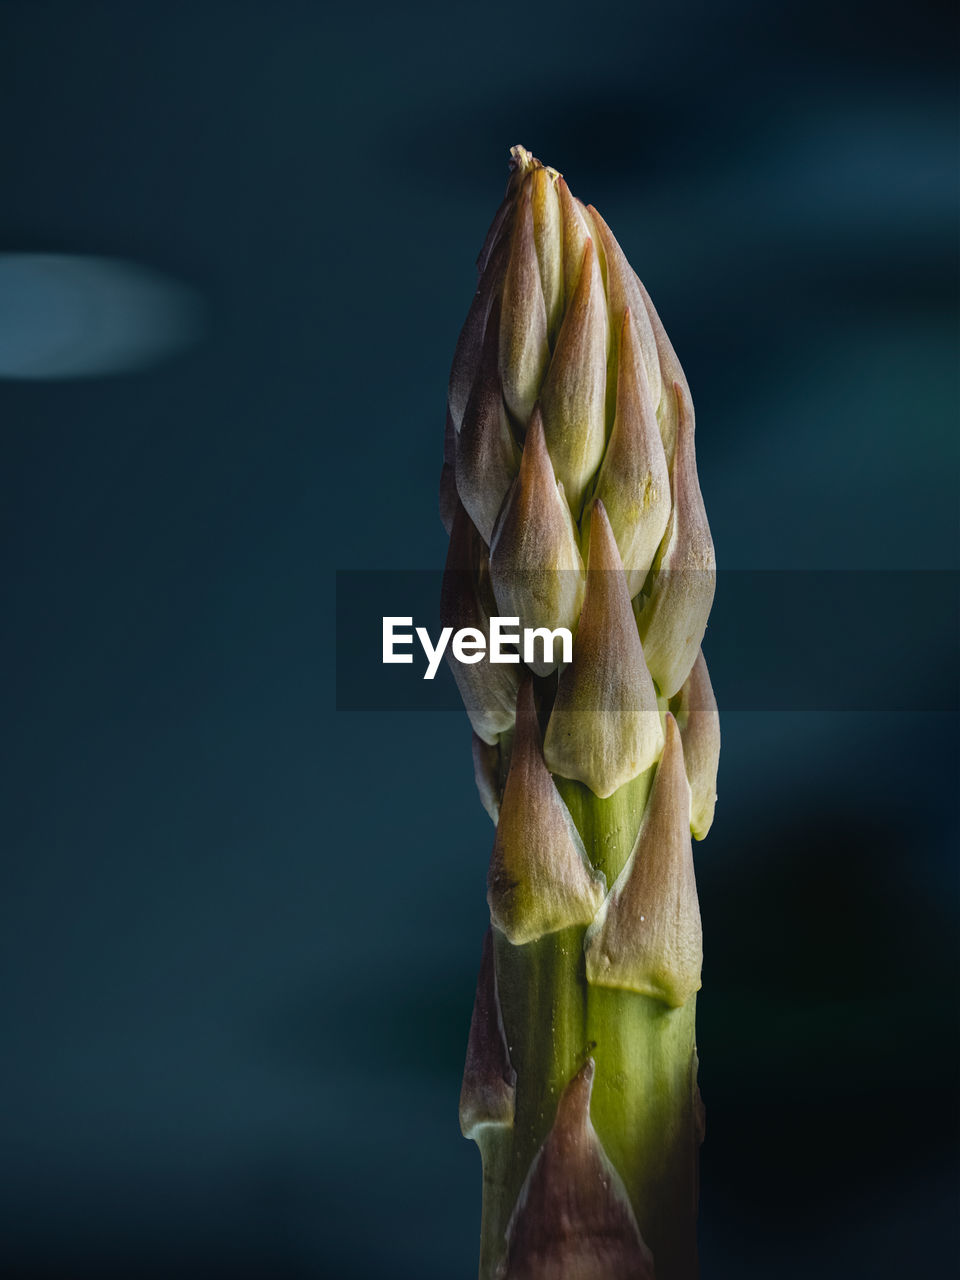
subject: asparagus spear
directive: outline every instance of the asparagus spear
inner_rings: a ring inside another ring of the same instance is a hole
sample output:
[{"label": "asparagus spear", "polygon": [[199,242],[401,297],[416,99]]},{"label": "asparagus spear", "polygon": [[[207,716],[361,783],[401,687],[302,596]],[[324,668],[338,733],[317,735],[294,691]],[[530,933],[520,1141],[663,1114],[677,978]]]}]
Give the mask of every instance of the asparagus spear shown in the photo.
[{"label": "asparagus spear", "polygon": [[714,553],[695,468],[693,408],[688,385],[651,300],[600,215],[574,198],[560,174],[514,146],[507,192],[480,253],[478,288],[455,352],[449,387],[440,513],[451,536],[442,597],[443,623],[488,631],[491,616],[518,617],[520,627],[574,630],[573,660],[565,665],[544,646],[528,664],[452,664],[474,732],[474,766],[482,801],[497,826],[487,883],[490,915],[469,1039],[460,1108],[461,1130],[479,1144],[483,1165],[480,1280],[689,1280],[697,1275],[698,1148],[704,1134],[694,1033],[703,944],[690,838],[703,839],[712,822],[720,738],[716,705],[700,647],[715,589]]}]

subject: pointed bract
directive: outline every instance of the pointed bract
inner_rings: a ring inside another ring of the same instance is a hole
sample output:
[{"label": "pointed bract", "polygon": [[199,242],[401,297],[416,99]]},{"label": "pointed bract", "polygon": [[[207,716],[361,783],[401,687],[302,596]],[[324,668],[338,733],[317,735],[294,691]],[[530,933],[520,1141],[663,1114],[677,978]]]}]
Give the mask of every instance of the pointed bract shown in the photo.
[{"label": "pointed bract", "polygon": [[519,668],[515,665],[489,662],[489,617],[481,602],[479,578],[485,551],[481,539],[463,507],[460,503],[455,513],[441,589],[440,613],[442,626],[449,626],[455,632],[463,628],[476,628],[485,638],[486,650],[480,662],[469,664],[455,660],[449,647],[446,655],[474,730],[486,743],[496,744],[499,734],[511,728],[514,720],[516,695],[519,679]]},{"label": "pointed bract", "polygon": [[672,512],[654,567],[649,598],[638,596],[636,602],[637,623],[647,663],[662,696],[672,698],[688,676],[701,644],[715,593],[716,569],[714,549],[698,480],[695,457],[693,412],[691,403],[680,384],[675,384],[679,416],[677,445],[672,474]]},{"label": "pointed bract", "polygon": [[557,189],[558,175],[553,171],[541,168],[534,171],[531,178],[534,238],[546,311],[548,332],[551,339],[555,337],[559,324],[563,303],[563,234],[560,204]]},{"label": "pointed bract", "polygon": [[565,928],[591,922],[606,893],[605,877],[592,869],[578,831],[543,760],[531,677],[522,682],[518,696],[516,728],[509,771],[504,789],[488,880],[488,901],[493,922],[515,946]]},{"label": "pointed bract", "polygon": [[592,240],[585,244],[577,287],[566,309],[557,342],[543,387],[541,402],[547,444],[557,477],[563,484],[574,516],[579,517],[586,488],[602,460],[605,442],[605,407],[608,325],[601,273]]},{"label": "pointed bract", "polygon": [[455,465],[456,461],[456,433],[451,413],[448,406],[445,423],[443,458],[439,488],[439,509],[441,520],[448,537],[452,530],[454,515],[459,501],[456,485]]},{"label": "pointed bract", "polygon": [[653,1258],[640,1233],[623,1182],[606,1155],[588,1114],[595,1065],[590,1058],[561,1094],[554,1123],[529,1172],[507,1230],[507,1252],[500,1270],[500,1280],[654,1280]]},{"label": "pointed bract", "polygon": [[634,342],[643,362],[650,396],[655,414],[660,403],[662,392],[662,380],[659,356],[655,334],[645,304],[645,295],[617,240],[601,216],[593,206],[588,206],[588,212],[595,227],[606,264],[606,280],[610,320],[614,333],[619,333],[627,310],[631,312]]},{"label": "pointed bract", "polygon": [[520,452],[515,440],[503,400],[498,367],[499,340],[497,327],[499,306],[495,303],[484,342],[481,361],[456,440],[456,484],[460,499],[485,542],[489,544],[498,513],[519,466]]},{"label": "pointed bract", "polygon": [[498,820],[500,808],[500,789],[499,782],[500,760],[500,746],[487,743],[474,732],[472,738],[472,748],[475,782],[483,806],[495,825]]},{"label": "pointed bract", "polygon": [[671,703],[671,710],[676,718],[681,735],[686,772],[691,791],[691,830],[695,840],[703,840],[712,825],[717,796],[716,786],[720,747],[720,732],[718,708],[706,664],[701,650],[684,684]]},{"label": "pointed bract", "polygon": [[478,279],[482,277],[495,253],[509,236],[508,230],[513,216],[516,193],[508,184],[508,189],[494,217],[476,261]]},{"label": "pointed bract", "polygon": [[[544,438],[541,415],[537,405],[528,428],[518,474],[509,493],[493,535],[490,554],[491,581],[500,616],[520,618],[520,628],[575,629],[583,600],[585,576],[577,534],[562,488],[558,486]],[[561,656],[557,645],[557,661],[527,663],[539,675],[545,675],[556,668]]]},{"label": "pointed bract", "polygon": [[448,383],[448,408],[455,430],[459,431],[464,411],[476,376],[491,310],[501,290],[509,252],[509,237],[502,236],[496,242],[480,276],[478,286],[456,345]]},{"label": "pointed bract", "polygon": [[665,747],[634,849],[585,938],[587,979],[594,985],[629,989],[660,1000],[671,1008],[680,1007],[699,989],[702,960],[702,937],[690,835],[690,791],[685,772],[680,734],[673,716],[668,713]]},{"label": "pointed bract", "polygon": [[557,190],[561,213],[563,248],[563,283],[564,305],[568,307],[575,293],[580,276],[584,250],[592,235],[592,228],[587,219],[585,207],[572,194],[563,177],[558,177]]},{"label": "pointed bract", "polygon": [[512,236],[510,254],[503,285],[499,337],[500,372],[505,402],[519,423],[527,422],[538,395],[549,356],[547,333],[547,316],[535,243],[530,182],[520,189]]},{"label": "pointed bract", "polygon": [[673,468],[679,420],[679,399],[674,390],[675,384],[680,384],[685,402],[692,404],[689,386],[681,365],[648,292],[642,282],[634,275],[635,282],[644,302],[654,335],[661,373],[662,392],[658,412],[658,417],[668,465]]},{"label": "pointed bract", "polygon": [[493,954],[492,933],[489,927],[484,938],[481,964],[471,1022],[459,1109],[461,1131],[466,1138],[475,1137],[477,1129],[484,1125],[512,1126],[514,1118],[516,1075],[511,1065],[500,1011]]},{"label": "pointed bract", "polygon": [[656,762],[664,742],[655,693],[633,617],[625,575],[614,538],[602,503],[595,503],[591,515],[591,538],[586,593],[578,631],[573,643],[573,662],[562,671],[545,738],[544,755],[551,772],[585,782],[597,796],[606,797]]},{"label": "pointed bract", "polygon": [[457,434],[450,409],[448,407],[445,419],[443,450],[443,462],[451,467],[455,467],[456,459]]},{"label": "pointed bract", "polygon": [[636,330],[631,312],[627,311],[623,318],[619,357],[615,421],[596,485],[595,495],[605,506],[627,574],[629,594],[634,597],[642,587],[668,523],[671,507],[670,478],[642,355],[636,340]]},{"label": "pointed bract", "polygon": [[439,489],[439,510],[441,521],[448,537],[452,531],[454,518],[459,499],[456,488],[454,467],[444,462],[441,469]]}]

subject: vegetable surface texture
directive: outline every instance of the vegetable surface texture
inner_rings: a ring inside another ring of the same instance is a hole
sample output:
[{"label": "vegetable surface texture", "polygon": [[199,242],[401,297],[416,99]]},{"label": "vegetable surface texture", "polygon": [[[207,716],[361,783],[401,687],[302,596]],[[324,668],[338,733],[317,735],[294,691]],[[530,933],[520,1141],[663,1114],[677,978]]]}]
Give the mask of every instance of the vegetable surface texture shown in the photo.
[{"label": "vegetable surface texture", "polygon": [[[560,174],[514,146],[507,192],[479,254],[477,290],[457,345],[450,375],[440,510],[450,538],[442,595],[442,624],[489,634],[492,616],[542,631],[542,642],[526,663],[451,662],[472,727],[475,776],[482,800],[496,827],[488,875],[489,930],[484,941],[460,1103],[461,1127],[483,1156],[480,1280],[689,1280],[697,1275],[698,1152],[705,1126],[697,1082],[696,995],[701,983],[702,937],[691,838],[703,839],[713,821],[720,724],[701,645],[716,586],[714,551],[696,471],[693,406],[686,378],[649,296],[598,211],[574,198]],[[559,627],[573,632],[572,660],[566,662],[549,634]]]}]

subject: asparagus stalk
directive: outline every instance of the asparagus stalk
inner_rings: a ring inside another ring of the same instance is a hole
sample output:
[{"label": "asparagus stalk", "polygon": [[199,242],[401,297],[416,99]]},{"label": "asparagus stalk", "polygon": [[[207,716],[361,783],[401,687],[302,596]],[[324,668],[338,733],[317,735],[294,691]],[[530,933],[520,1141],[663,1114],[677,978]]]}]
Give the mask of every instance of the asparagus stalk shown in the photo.
[{"label": "asparagus stalk", "polygon": [[518,617],[520,626],[574,631],[573,660],[563,666],[544,646],[527,665],[452,664],[474,732],[474,767],[482,802],[497,825],[487,884],[491,923],[484,945],[461,1096],[461,1128],[481,1149],[483,1168],[480,1280],[689,1280],[697,1275],[696,1229],[699,1144],[704,1136],[694,1031],[703,946],[690,837],[704,838],[712,822],[719,743],[717,708],[700,648],[715,588],[714,552],[697,478],[690,390],[652,302],[599,213],[574,199],[560,174],[514,146],[507,192],[478,258],[479,285],[458,343],[450,376],[440,511],[451,537],[442,593],[443,624],[488,631],[491,616]]}]

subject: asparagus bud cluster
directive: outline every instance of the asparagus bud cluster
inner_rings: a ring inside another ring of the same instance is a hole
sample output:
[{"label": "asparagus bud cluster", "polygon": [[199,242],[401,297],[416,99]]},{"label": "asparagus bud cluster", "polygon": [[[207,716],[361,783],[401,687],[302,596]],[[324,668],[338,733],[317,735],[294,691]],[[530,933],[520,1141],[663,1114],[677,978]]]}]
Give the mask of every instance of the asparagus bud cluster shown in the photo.
[{"label": "asparagus bud cluster", "polygon": [[[719,743],[718,712],[700,647],[714,594],[715,558],[696,471],[693,408],[688,385],[653,304],[600,215],[574,198],[560,174],[515,146],[507,192],[478,258],[479,286],[457,344],[450,379],[440,509],[450,540],[441,604],[443,625],[489,630],[491,616],[511,617],[544,636],[542,648],[530,662],[451,664],[474,731],[474,765],[480,796],[497,827],[487,882],[491,925],[484,947],[461,1099],[461,1128],[480,1145],[484,1168],[481,1280],[606,1280],[632,1277],[683,1280],[696,1275],[697,1152],[703,1131],[693,1027],[703,948],[690,835],[702,840],[712,822]],[[561,626],[574,633],[572,660],[565,665],[545,639]]]}]

